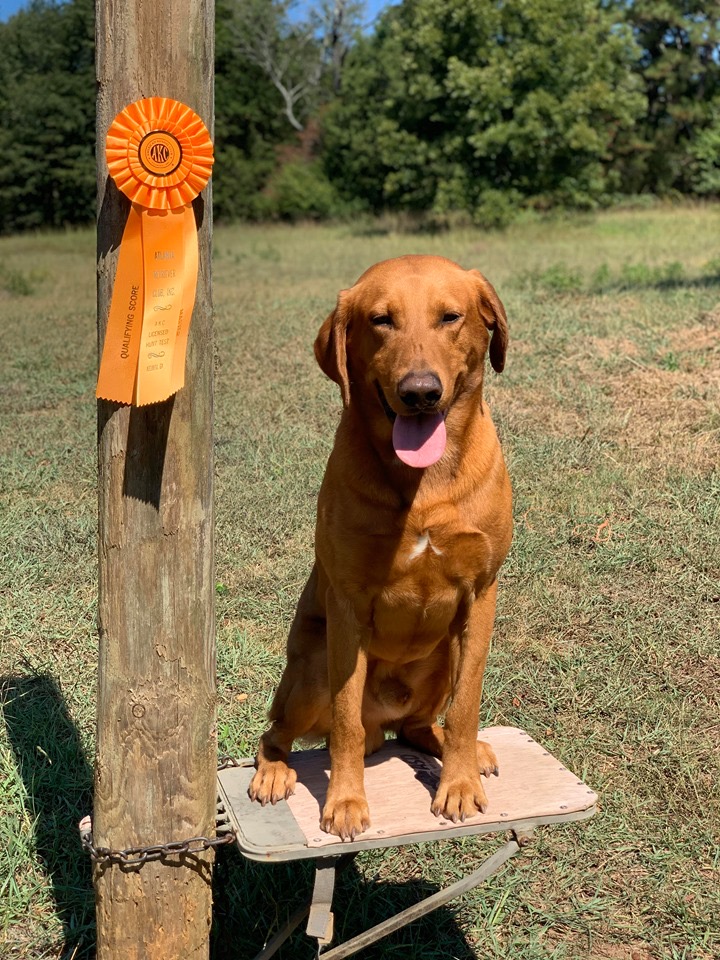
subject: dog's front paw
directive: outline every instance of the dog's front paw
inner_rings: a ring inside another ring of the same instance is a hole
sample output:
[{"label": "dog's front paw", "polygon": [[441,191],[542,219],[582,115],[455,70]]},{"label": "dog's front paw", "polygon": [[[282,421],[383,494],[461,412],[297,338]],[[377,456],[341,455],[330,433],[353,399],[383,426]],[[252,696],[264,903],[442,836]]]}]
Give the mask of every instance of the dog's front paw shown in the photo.
[{"label": "dog's front paw", "polygon": [[369,808],[364,796],[333,800],[328,797],[323,810],[321,820],[321,826],[324,831],[335,835],[344,840],[354,840],[356,836],[370,828]]},{"label": "dog's front paw", "polygon": [[263,806],[268,802],[275,804],[282,799],[286,799],[294,793],[297,777],[296,772],[283,761],[260,761],[248,789],[248,794],[252,800],[258,800]]},{"label": "dog's front paw", "polygon": [[487,810],[488,802],[479,775],[451,778],[441,778],[431,809],[435,816],[449,819],[455,823],[459,821],[463,822],[467,819]]},{"label": "dog's front paw", "polygon": [[476,746],[476,750],[479,769],[481,774],[487,777],[492,775],[499,776],[499,770],[496,756],[490,745],[483,741],[477,741]]}]

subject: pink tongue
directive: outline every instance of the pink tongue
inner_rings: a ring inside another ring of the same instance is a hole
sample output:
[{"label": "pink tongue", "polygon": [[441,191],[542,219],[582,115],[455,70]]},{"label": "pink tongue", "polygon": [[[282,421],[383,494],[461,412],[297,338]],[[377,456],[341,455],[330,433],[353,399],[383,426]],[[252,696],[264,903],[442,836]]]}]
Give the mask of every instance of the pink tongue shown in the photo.
[{"label": "pink tongue", "polygon": [[396,416],[393,427],[392,438],[395,452],[401,461],[410,466],[418,468],[425,468],[437,462],[444,454],[446,443],[446,432],[443,414],[435,414],[421,414],[414,416]]}]

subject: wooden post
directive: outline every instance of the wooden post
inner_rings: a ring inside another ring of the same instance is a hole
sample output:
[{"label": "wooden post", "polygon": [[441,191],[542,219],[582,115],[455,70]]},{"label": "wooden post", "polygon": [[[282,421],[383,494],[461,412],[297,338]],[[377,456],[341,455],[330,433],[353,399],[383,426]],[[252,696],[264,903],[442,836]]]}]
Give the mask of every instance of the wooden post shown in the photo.
[{"label": "wooden post", "polygon": [[[170,401],[134,409],[103,401],[98,402],[99,501],[99,668],[94,817],[94,844],[116,849],[214,834],[216,795],[213,514],[212,488],[213,352],[210,255],[212,222],[209,186],[193,204],[198,226],[200,265],[186,369],[186,386]],[[98,219],[98,331],[102,343],[121,237],[129,205],[108,177],[104,154],[105,135],[116,114],[131,102],[144,97],[165,96],[182,101],[198,113],[213,133],[214,0],[96,0]],[[95,866],[98,960],[170,960],[208,956],[211,913],[211,853],[192,858],[149,861],[140,867]]]}]

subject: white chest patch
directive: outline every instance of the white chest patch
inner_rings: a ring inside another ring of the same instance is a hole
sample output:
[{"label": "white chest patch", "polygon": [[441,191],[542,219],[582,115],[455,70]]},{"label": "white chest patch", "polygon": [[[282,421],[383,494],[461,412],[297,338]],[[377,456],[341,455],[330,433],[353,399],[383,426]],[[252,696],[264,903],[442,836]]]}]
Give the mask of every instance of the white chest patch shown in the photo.
[{"label": "white chest patch", "polygon": [[409,556],[410,561],[414,560],[421,556],[427,549],[428,547],[438,556],[442,555],[442,551],[432,544],[429,533],[430,532],[426,531],[419,536],[415,545],[412,549]]}]

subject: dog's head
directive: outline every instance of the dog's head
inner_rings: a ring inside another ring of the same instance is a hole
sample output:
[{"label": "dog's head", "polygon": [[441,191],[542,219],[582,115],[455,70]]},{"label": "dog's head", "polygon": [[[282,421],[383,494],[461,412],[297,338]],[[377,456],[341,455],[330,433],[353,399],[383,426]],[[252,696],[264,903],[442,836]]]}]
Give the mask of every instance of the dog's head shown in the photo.
[{"label": "dog's head", "polygon": [[380,423],[392,424],[392,442],[399,459],[415,467],[429,466],[442,456],[445,446],[445,419],[455,404],[481,391],[486,352],[497,373],[504,367],[507,344],[507,319],[503,306],[491,284],[476,270],[465,270],[451,261],[437,256],[406,256],[376,264],[364,273],[353,287],[340,293],[336,308],[325,320],[315,342],[315,354],[320,367],[341,389],[344,406],[357,402],[369,420],[381,430]]}]

